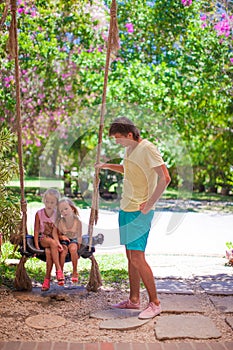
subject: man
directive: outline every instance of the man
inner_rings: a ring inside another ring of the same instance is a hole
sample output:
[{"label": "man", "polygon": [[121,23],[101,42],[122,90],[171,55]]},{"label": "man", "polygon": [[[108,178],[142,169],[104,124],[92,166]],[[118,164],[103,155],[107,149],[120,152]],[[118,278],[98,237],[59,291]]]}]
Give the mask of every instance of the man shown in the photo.
[{"label": "man", "polygon": [[120,239],[120,243],[126,246],[126,254],[128,261],[128,269],[130,288],[130,292],[129,299],[114,305],[112,307],[123,309],[140,309],[140,280],[141,278],[149,295],[149,302],[147,307],[137,316],[141,319],[145,319],[152,318],[161,313],[161,306],[157,294],[155,282],[152,271],[145,258],[145,251],[148,237],[154,213],[155,204],[163,193],[170,181],[170,177],[166,166],[162,158],[155,145],[145,139],[141,139],[139,131],[132,121],[125,117],[121,117],[114,120],[110,126],[109,135],[115,138],[116,143],[121,145],[126,148],[123,164],[118,164],[102,163],[95,166],[101,169],[107,169],[124,174],[123,189],[119,215]]}]

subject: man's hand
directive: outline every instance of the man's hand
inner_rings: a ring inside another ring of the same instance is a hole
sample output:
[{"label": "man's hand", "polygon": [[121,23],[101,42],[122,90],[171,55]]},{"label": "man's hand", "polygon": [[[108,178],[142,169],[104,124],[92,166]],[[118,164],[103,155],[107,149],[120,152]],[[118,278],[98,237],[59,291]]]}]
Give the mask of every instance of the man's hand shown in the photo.
[{"label": "man's hand", "polygon": [[144,214],[146,214],[152,209],[153,205],[150,205],[149,201],[147,202],[141,203],[139,207],[140,211]]}]

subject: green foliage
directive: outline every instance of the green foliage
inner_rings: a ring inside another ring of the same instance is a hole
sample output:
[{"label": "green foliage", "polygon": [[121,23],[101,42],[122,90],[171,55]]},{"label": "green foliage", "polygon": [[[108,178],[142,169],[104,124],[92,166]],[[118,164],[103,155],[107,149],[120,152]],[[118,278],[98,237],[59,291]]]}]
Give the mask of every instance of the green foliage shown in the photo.
[{"label": "green foliage", "polygon": [[[231,61],[232,53],[231,40],[217,35],[214,25],[217,21],[217,9],[213,3],[207,9],[205,1],[193,2],[191,6],[185,7],[178,1],[159,1],[148,3],[144,1],[134,1],[123,3],[119,7],[122,45],[123,59],[118,61],[114,65],[114,70],[110,77],[110,97],[119,103],[123,100],[130,103],[134,106],[139,104],[152,110],[151,117],[147,115],[142,119],[145,125],[145,117],[149,122],[144,126],[145,136],[150,137],[150,125],[162,122],[162,128],[154,127],[154,131],[161,144],[161,140],[169,137],[172,128],[176,130],[177,134],[187,147],[191,160],[194,172],[194,188],[208,190],[217,189],[232,189],[233,179],[233,173],[231,167],[233,163],[232,112],[232,76],[233,66]],[[172,174],[172,187],[180,183],[177,172],[177,155],[169,150],[163,154],[165,159]],[[213,21],[204,26],[199,15],[207,11]],[[123,26],[128,22],[133,23],[134,33],[127,33]],[[171,127],[167,134],[165,124]],[[145,21],[143,26],[141,20]]]},{"label": "green foliage", "polygon": [[1,261],[3,262],[7,259],[20,259],[21,256],[19,252],[15,250],[14,245],[12,244],[8,241],[3,244],[1,248]]},{"label": "green foliage", "polygon": [[[133,0],[118,2],[118,22],[121,47],[116,58],[112,57],[108,82],[107,103],[126,104],[125,113],[136,118],[135,108],[139,107],[153,111],[145,117],[140,113],[143,136],[159,143],[165,160],[172,174],[172,186],[178,186],[181,180],[176,167],[181,155],[180,149],[175,152],[171,145],[179,138],[188,150],[194,173],[194,188],[202,190],[225,189],[229,192],[232,188],[233,141],[232,134],[232,78],[233,68],[232,37],[217,33],[214,26],[222,20],[221,14],[225,12],[229,18],[232,13],[232,2],[193,1],[191,6],[184,6],[180,0],[158,1]],[[109,19],[110,0],[106,2],[108,9],[102,2],[53,0],[47,1],[37,0],[31,8],[27,8],[18,13],[19,39],[24,145],[24,160],[27,173],[38,176],[40,160],[48,139],[51,144],[48,155],[53,166],[47,167],[48,175],[54,175],[57,163],[64,168],[71,168],[75,165],[79,171],[84,158],[94,150],[97,142],[96,131],[96,114],[90,108],[101,103],[103,85],[106,50],[106,41]],[[6,49],[10,14],[0,36],[0,59],[1,63],[0,96],[0,114],[9,125],[14,127],[15,96],[14,69],[14,62],[8,60]],[[77,128],[89,130],[84,134],[74,132]],[[199,17],[203,14],[207,14],[207,19],[204,23]],[[72,144],[70,135],[73,131],[75,135]],[[60,126],[55,138],[51,135]],[[87,113],[82,113],[85,106],[89,109]],[[72,118],[76,119],[73,125],[69,124]],[[133,26],[130,31],[126,28],[129,24]],[[0,14],[3,10],[3,4],[0,4]],[[151,124],[155,126],[151,136]],[[92,117],[94,120],[89,127],[89,121]],[[182,158],[182,165],[188,160]]]},{"label": "green foliage", "polygon": [[[25,168],[28,174],[39,176],[39,159],[49,136],[62,123],[74,115],[76,110],[80,110],[80,106],[90,104],[91,90],[95,91],[92,96],[94,102],[102,86],[101,82],[97,77],[102,71],[105,61],[104,51],[101,55],[97,48],[103,43],[100,43],[100,34],[105,28],[105,17],[97,21],[96,17],[103,10],[99,4],[98,13],[95,13],[96,9],[89,0],[72,1],[52,0],[47,2],[38,0],[33,3],[25,1],[19,5],[17,14],[19,31],[18,32],[21,91],[22,128],[23,134]],[[8,29],[10,18],[10,12],[1,31],[0,40],[0,60],[1,64],[0,83],[0,114],[9,126],[14,127],[15,99],[14,61],[10,61],[5,49],[8,38]],[[0,15],[4,7],[0,6]],[[58,155],[54,154],[54,163]],[[95,88],[95,81],[100,86]]]},{"label": "green foliage", "polygon": [[[14,259],[20,261],[21,255],[10,242],[7,242],[2,245],[1,251],[0,262],[0,285],[3,284],[13,289],[17,263],[15,264],[6,263],[6,260],[10,259]],[[43,281],[45,273],[45,263],[35,258],[31,258],[26,261],[25,267],[30,278],[39,282]]]},{"label": "green foliage", "polygon": [[17,164],[14,160],[9,159],[8,155],[11,151],[15,144],[15,138],[13,134],[8,130],[4,126],[0,130],[0,223],[1,231],[3,235],[3,239],[6,240],[11,236],[9,235],[16,233],[20,220],[20,209],[18,197],[14,196],[10,190],[6,186],[8,182],[13,178],[11,177],[18,175],[18,171]]},{"label": "green foliage", "polygon": [[231,242],[226,242],[226,246],[229,250],[233,249],[233,243]]},{"label": "green foliage", "polygon": [[0,285],[4,285],[8,287],[13,289],[15,276],[16,271],[16,267],[14,266],[8,266],[1,262],[0,263]]}]

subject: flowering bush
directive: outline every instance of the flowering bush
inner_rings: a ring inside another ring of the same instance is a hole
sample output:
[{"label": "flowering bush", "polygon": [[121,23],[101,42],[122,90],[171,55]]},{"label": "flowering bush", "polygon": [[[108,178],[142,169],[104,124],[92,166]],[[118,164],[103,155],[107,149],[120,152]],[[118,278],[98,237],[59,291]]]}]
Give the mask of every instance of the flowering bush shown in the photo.
[{"label": "flowering bush", "polygon": [[9,132],[6,128],[1,128],[0,131],[0,224],[1,232],[4,241],[16,232],[21,219],[20,210],[19,199],[13,196],[11,192],[6,186],[13,176],[18,175],[18,167],[16,161],[10,160],[8,154],[15,145],[15,138],[13,134]]},{"label": "flowering bush", "polygon": [[227,242],[226,245],[228,249],[226,251],[226,258],[228,259],[228,263],[233,266],[233,246],[232,242]]},{"label": "flowering bush", "polygon": [[185,6],[190,6],[192,4],[192,0],[181,0],[182,4]]}]

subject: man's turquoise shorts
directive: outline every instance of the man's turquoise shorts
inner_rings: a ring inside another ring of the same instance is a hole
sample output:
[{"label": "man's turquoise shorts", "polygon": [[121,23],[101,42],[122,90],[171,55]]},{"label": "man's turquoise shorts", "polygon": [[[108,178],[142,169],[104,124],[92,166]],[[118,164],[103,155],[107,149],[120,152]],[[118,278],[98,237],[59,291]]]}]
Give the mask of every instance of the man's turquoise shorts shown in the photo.
[{"label": "man's turquoise shorts", "polygon": [[154,214],[153,210],[146,214],[141,213],[141,211],[130,212],[126,212],[120,209],[119,213],[119,217],[120,239],[120,244],[125,245],[127,250],[134,250],[145,251],[148,237],[151,226],[151,224]]}]

